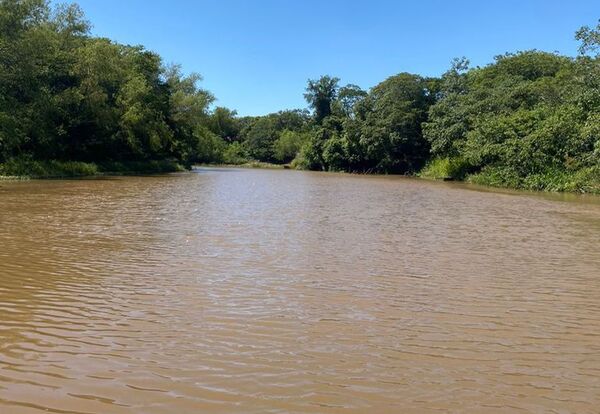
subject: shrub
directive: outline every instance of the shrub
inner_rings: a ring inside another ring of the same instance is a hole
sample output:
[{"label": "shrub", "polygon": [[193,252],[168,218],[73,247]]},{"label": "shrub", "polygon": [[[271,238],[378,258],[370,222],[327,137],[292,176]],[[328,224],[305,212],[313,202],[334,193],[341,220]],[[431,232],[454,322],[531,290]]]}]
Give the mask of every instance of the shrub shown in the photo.
[{"label": "shrub", "polygon": [[436,158],[427,163],[427,165],[423,168],[419,174],[422,178],[443,179],[463,180],[473,168],[469,163],[462,158],[458,157],[447,157],[443,158]]},{"label": "shrub", "polygon": [[248,153],[244,145],[238,142],[233,142],[224,149],[222,159],[224,164],[243,164],[249,161]]},{"label": "shrub", "polygon": [[27,177],[32,178],[53,178],[74,177],[89,176],[98,174],[98,169],[96,165],[91,163],[78,162],[74,161],[57,161],[53,160],[47,161],[40,161],[27,158],[14,158],[8,160],[0,166],[0,175],[9,176]]}]

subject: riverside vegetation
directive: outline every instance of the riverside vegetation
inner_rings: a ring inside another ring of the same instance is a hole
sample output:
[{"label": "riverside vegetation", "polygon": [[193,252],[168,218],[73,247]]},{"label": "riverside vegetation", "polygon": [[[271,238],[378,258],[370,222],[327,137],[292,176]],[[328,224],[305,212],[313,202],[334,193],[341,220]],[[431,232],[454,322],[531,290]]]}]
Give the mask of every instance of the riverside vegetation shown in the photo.
[{"label": "riverside vegetation", "polygon": [[113,172],[135,172],[170,171],[200,163],[249,164],[265,163],[288,164],[296,168],[352,172],[408,174],[425,177],[464,180],[480,184],[536,190],[600,193],[600,23],[596,28],[582,27],[575,35],[581,44],[579,57],[572,57],[534,50],[503,54],[487,66],[471,68],[466,58],[454,59],[449,70],[438,78],[400,72],[367,91],[353,84],[342,86],[339,79],[328,75],[308,82],[305,95],[309,109],[287,110],[259,117],[239,117],[231,108],[213,107],[214,95],[198,86],[200,74],[183,75],[179,66],[164,64],[158,55],[140,46],[128,46],[90,35],[88,23],[79,7],[74,4],[52,8],[45,0],[0,0],[0,176],[74,176]]}]

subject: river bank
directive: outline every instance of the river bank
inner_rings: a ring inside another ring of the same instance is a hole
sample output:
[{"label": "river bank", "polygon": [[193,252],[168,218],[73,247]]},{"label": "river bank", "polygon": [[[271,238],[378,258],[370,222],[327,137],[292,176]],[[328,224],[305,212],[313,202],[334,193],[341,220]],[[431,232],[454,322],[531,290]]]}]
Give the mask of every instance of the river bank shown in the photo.
[{"label": "river bank", "polygon": [[249,161],[242,163],[200,163],[195,166],[202,167],[207,167],[230,168],[246,168],[269,169],[294,169],[288,164],[278,164],[266,162],[256,161]]},{"label": "river bank", "polygon": [[539,173],[519,174],[512,169],[494,166],[488,166],[478,171],[472,170],[466,162],[458,158],[439,158],[431,161],[417,174],[420,178],[464,182],[491,187],[533,191],[556,192],[591,194],[600,194],[600,166],[585,167],[569,170],[549,168]]},{"label": "river bank", "polygon": [[105,162],[99,163],[71,161],[59,161],[53,160],[45,161],[14,159],[0,164],[0,180],[45,179],[74,178],[94,177],[98,176],[117,175],[154,174],[185,171],[184,166],[172,160],[159,160],[116,162]]},{"label": "river bank", "polygon": [[[447,159],[438,159],[431,162],[413,176],[420,179],[462,182],[495,188],[543,192],[590,194],[600,194],[600,167],[592,167],[571,172],[555,171],[524,177],[520,177],[500,168],[487,168],[478,172],[471,173],[458,161]],[[0,180],[54,179],[67,178],[80,178],[116,175],[158,174],[184,171],[187,169],[181,164],[172,160],[125,162],[113,162],[95,163],[71,161],[43,161],[14,159],[0,165]],[[198,164],[197,166],[204,167],[266,169],[302,169],[292,167],[288,164],[279,164],[256,161],[249,161],[240,164],[222,163]],[[343,172],[347,174],[370,175],[382,175],[373,173]]]},{"label": "river bank", "polygon": [[[600,194],[600,166],[584,168],[572,171],[549,170],[545,173],[520,176],[506,169],[489,167],[477,172],[472,171],[460,161],[446,158],[433,160],[419,171],[411,176],[428,180],[451,181],[473,184],[495,188],[541,192],[573,193],[580,194]],[[276,169],[289,169],[306,170],[289,164],[278,164],[254,161],[238,164],[199,164],[199,166],[220,167]],[[338,173],[366,175],[386,175],[370,172],[330,171]]]}]

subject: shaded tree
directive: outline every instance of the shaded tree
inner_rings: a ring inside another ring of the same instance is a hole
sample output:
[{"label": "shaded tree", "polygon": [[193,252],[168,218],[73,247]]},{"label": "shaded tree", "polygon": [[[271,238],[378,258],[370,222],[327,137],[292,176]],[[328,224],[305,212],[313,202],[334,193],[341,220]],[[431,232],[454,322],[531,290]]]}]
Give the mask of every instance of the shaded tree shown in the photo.
[{"label": "shaded tree", "polygon": [[313,110],[316,124],[320,124],[327,116],[331,115],[333,101],[337,98],[339,78],[329,76],[325,75],[316,80],[309,80],[306,89],[304,96],[309,105]]}]

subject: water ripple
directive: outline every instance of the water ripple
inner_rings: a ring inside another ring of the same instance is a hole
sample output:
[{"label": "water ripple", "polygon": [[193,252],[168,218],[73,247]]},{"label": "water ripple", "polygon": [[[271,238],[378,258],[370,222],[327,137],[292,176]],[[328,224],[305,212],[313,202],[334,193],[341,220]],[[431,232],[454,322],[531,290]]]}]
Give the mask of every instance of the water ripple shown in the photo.
[{"label": "water ripple", "polygon": [[583,198],[565,201],[560,197],[478,191],[451,184],[426,182],[398,177],[371,177],[282,171],[202,169],[190,174],[101,180],[0,183],[0,413],[150,413],[325,413],[454,412],[595,413],[600,401],[600,198]]}]

